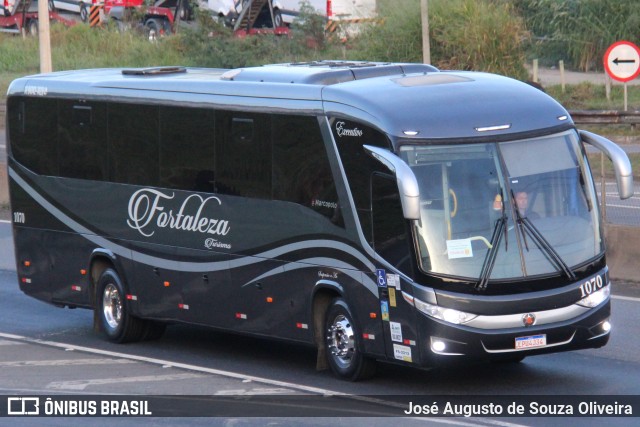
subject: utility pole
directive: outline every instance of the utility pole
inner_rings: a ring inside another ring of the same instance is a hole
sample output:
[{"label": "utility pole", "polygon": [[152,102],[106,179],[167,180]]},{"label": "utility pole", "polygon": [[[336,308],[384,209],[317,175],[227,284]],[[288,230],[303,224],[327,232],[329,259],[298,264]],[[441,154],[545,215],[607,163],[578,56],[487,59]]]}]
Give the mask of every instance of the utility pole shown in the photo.
[{"label": "utility pole", "polygon": [[39,41],[40,63],[40,69],[41,73],[47,73],[52,71],[51,47],[50,36],[50,27],[48,5],[48,0],[38,0],[38,25]]},{"label": "utility pole", "polygon": [[422,33],[423,57],[423,61],[426,65],[431,63],[430,50],[429,24],[428,15],[428,0],[421,0],[421,11]]}]

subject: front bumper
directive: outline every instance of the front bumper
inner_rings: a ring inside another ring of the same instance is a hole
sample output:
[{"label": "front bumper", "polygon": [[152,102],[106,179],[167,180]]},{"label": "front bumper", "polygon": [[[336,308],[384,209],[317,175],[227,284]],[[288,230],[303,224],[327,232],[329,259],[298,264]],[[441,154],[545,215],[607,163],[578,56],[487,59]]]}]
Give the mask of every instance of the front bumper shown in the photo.
[{"label": "front bumper", "polygon": [[[610,298],[597,307],[587,310],[578,316],[567,320],[535,326],[511,328],[485,329],[446,323],[418,313],[419,320],[421,365],[432,366],[458,360],[468,359],[475,360],[489,360],[549,353],[605,346],[609,338]],[[546,344],[528,348],[516,348],[516,338],[539,336],[543,334]]]}]

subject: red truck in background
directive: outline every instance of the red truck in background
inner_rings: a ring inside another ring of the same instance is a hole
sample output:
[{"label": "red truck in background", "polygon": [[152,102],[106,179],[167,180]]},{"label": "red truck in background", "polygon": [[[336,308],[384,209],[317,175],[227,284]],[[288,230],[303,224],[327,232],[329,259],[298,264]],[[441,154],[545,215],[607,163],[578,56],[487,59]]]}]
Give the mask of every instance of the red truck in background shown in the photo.
[{"label": "red truck in background", "polygon": [[177,19],[188,20],[192,18],[193,12],[188,0],[160,0],[153,2],[146,0],[104,0],[104,12],[107,19],[112,19],[120,23],[131,22],[134,18],[133,10],[142,10],[141,23],[147,32],[150,40],[173,32]]},{"label": "red truck in background", "polygon": [[[38,5],[37,0],[0,0],[0,32],[19,33],[25,32],[32,35],[38,35]],[[55,22],[59,22],[65,25],[70,26],[75,24],[75,22],[64,18],[53,11],[53,1],[49,0],[48,3],[50,21]]]}]

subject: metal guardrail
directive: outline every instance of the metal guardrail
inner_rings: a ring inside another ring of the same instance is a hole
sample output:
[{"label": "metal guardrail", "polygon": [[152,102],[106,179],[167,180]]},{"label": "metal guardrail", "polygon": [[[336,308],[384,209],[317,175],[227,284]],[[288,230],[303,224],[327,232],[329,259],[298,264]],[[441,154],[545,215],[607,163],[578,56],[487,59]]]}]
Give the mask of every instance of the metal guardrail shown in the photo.
[{"label": "metal guardrail", "polygon": [[569,112],[573,120],[577,124],[600,124],[604,125],[615,124],[625,124],[633,126],[640,124],[640,111],[628,111],[606,110],[574,110]]}]

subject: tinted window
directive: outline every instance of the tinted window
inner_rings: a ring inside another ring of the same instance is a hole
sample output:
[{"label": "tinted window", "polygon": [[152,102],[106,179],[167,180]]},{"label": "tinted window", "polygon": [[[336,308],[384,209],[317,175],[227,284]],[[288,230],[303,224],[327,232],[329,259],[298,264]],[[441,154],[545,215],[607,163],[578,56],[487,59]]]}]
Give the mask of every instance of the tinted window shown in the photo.
[{"label": "tinted window", "polygon": [[59,100],[58,105],[59,127],[60,175],[65,177],[96,180],[107,180],[107,111],[106,104],[76,100]]},{"label": "tinted window", "polygon": [[341,224],[341,218],[335,186],[329,162],[318,122],[315,117],[273,115],[273,188],[274,199],[283,200],[297,203],[311,208],[329,218],[336,224]]},{"label": "tinted window", "polygon": [[205,109],[174,107],[160,107],[160,186],[171,188],[204,192],[213,192],[215,180],[214,169],[214,159],[215,115],[213,110]]},{"label": "tinted window", "polygon": [[411,259],[407,233],[406,222],[404,218],[398,188],[395,178],[389,175],[374,174],[372,178],[371,190],[372,210],[372,222],[374,246],[375,251],[392,264],[404,272],[409,272]]},{"label": "tinted window", "polygon": [[271,116],[266,114],[224,112],[217,112],[216,119],[217,124],[216,153],[216,190],[224,194],[271,199]]},{"label": "tinted window", "polygon": [[57,103],[55,99],[35,98],[13,98],[8,102],[11,149],[13,155],[17,161],[36,173],[46,175],[58,175],[57,124]]},{"label": "tinted window", "polygon": [[158,166],[159,162],[158,145],[159,128],[158,119],[158,111],[159,107],[139,104],[135,105],[122,103],[111,103],[109,107],[109,158],[110,180],[114,182],[142,185],[154,186],[158,184],[159,176]]},{"label": "tinted window", "polygon": [[370,218],[370,187],[372,173],[376,171],[385,172],[385,168],[381,163],[374,159],[364,150],[363,145],[371,145],[389,149],[388,139],[378,131],[358,123],[339,119],[331,119],[331,126],[332,130],[344,168],[358,214],[361,227],[368,242],[372,241]]}]

